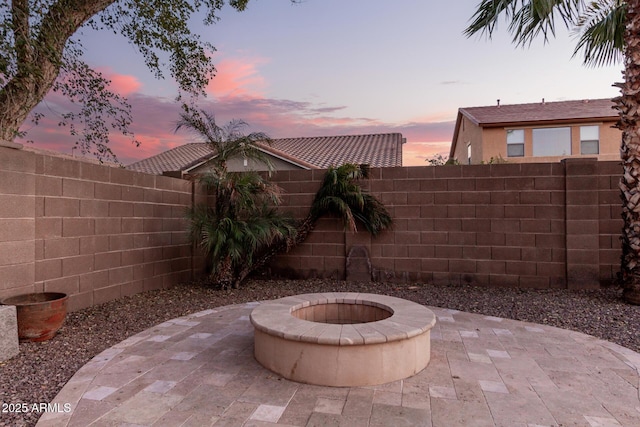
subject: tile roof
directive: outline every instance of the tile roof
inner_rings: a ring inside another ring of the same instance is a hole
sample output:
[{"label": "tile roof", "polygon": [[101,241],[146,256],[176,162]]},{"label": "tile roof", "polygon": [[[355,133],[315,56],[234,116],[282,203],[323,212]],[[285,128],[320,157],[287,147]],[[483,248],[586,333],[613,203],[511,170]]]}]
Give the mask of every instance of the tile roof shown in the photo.
[{"label": "tile roof", "polygon": [[617,112],[613,109],[614,105],[611,99],[590,99],[586,100],[578,100],[554,102],[545,102],[522,104],[459,108],[459,113],[464,115],[476,124],[484,127],[499,126],[521,123],[548,121],[570,121],[586,119],[590,120],[601,119],[614,119],[618,117]]},{"label": "tile roof", "polygon": [[271,145],[259,143],[258,145],[261,147],[263,152],[267,153],[284,160],[290,163],[292,163],[304,169],[319,169],[319,167],[306,161],[291,155],[274,147],[273,142]]},{"label": "tile roof", "polygon": [[158,175],[162,175],[166,171],[175,171],[187,169],[194,164],[212,157],[213,153],[207,144],[199,143],[189,143],[169,150],[126,166],[126,169],[141,172]]},{"label": "tile roof", "polygon": [[402,146],[404,139],[400,133],[356,135],[296,138],[274,139],[272,147],[322,168],[339,165],[349,162],[354,163],[366,163],[373,167],[402,166]]},{"label": "tile roof", "polygon": [[[386,134],[352,135],[321,137],[309,137],[273,139],[271,146],[263,145],[264,151],[305,168],[326,168],[332,165],[339,165],[347,162],[360,163],[366,163],[374,167],[402,166],[402,144],[406,141],[399,132]],[[125,167],[130,170],[159,175],[167,171],[187,170],[215,156],[207,143],[188,143],[134,163]]]}]

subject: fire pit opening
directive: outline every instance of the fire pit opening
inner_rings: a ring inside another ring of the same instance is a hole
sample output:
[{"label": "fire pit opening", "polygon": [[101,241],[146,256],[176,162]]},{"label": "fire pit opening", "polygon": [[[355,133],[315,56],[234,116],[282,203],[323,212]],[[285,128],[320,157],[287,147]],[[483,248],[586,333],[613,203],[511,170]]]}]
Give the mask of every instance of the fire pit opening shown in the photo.
[{"label": "fire pit opening", "polygon": [[298,319],[306,320],[314,322],[332,324],[353,324],[368,323],[387,319],[393,315],[393,311],[390,307],[359,304],[343,303],[319,303],[311,305],[305,307],[301,305],[293,307],[291,314]]}]

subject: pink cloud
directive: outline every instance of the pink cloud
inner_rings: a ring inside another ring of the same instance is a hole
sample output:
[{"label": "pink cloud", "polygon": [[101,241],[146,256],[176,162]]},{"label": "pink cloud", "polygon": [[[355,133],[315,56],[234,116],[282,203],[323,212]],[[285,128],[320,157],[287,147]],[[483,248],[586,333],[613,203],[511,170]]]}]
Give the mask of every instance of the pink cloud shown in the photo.
[{"label": "pink cloud", "polygon": [[[257,67],[263,60],[223,59],[216,63],[218,73],[206,89],[211,97],[200,100],[199,107],[214,113],[218,124],[224,124],[233,119],[242,119],[251,125],[248,131],[262,131],[274,138],[305,136],[326,136],[346,134],[383,133],[400,132],[408,140],[403,148],[405,165],[424,165],[424,159],[438,153],[447,153],[453,132],[454,117],[449,118],[447,114],[417,117],[405,123],[388,123],[378,120],[341,114],[347,107],[339,105],[335,106],[282,99],[266,98],[263,92],[266,84]],[[132,107],[133,122],[131,128],[141,145],[137,148],[128,138],[116,133],[111,134],[110,146],[122,163],[128,164],[188,142],[202,142],[187,132],[174,133],[174,129],[181,110],[179,105],[172,99],[146,95],[139,92],[143,85],[133,76],[113,73],[108,69],[102,69],[103,74],[112,81],[112,90],[127,97]],[[61,114],[76,107],[59,94],[50,93],[36,111],[46,114],[38,127],[26,122],[24,128],[29,131],[26,139],[35,141],[36,147],[70,153],[76,141],[68,134],[68,129],[57,125]]]},{"label": "pink cloud", "polygon": [[110,81],[109,89],[114,92],[124,97],[126,97],[134,93],[139,92],[143,85],[135,76],[127,74],[120,74],[115,72],[109,67],[99,67],[94,70],[99,71],[106,80]]},{"label": "pink cloud", "polygon": [[216,63],[216,75],[210,82],[206,89],[207,94],[215,98],[220,99],[230,97],[262,97],[266,83],[263,77],[259,73],[257,66],[265,61],[261,59],[244,60],[246,59],[223,59]]},{"label": "pink cloud", "polygon": [[130,75],[118,74],[109,74],[105,75],[111,82],[110,86],[111,90],[121,95],[126,97],[130,95],[139,91],[142,86],[139,80],[135,77]]}]

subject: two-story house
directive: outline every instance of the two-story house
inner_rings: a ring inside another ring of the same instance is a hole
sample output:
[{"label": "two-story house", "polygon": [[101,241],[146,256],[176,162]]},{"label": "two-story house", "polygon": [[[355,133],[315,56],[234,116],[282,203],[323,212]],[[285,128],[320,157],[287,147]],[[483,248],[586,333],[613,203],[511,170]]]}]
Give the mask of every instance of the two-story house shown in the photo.
[{"label": "two-story house", "polygon": [[460,164],[474,164],[485,163],[502,159],[512,163],[531,162],[550,162],[572,157],[596,157],[601,160],[618,160],[621,141],[621,132],[614,126],[618,118],[617,112],[613,109],[614,105],[610,99],[593,99],[555,102],[543,102],[526,104],[500,105],[499,100],[496,106],[459,108],[449,158],[455,158]]}]

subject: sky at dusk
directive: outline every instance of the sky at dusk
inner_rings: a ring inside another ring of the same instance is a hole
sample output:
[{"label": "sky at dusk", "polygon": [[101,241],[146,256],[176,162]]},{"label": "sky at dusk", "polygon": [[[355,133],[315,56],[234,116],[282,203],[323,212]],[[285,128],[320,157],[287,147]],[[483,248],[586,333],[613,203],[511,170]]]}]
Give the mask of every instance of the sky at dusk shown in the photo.
[{"label": "sky at dusk", "polygon": [[[448,154],[458,107],[495,105],[497,98],[502,104],[614,97],[618,92],[611,84],[621,80],[621,64],[598,68],[584,67],[580,58],[571,59],[576,37],[562,30],[546,46],[541,39],[527,49],[514,47],[503,23],[492,40],[482,37],[466,38],[462,33],[480,0],[458,0],[446,2],[415,0],[306,0],[297,5],[285,0],[252,0],[244,13],[225,7],[220,14],[221,20],[213,26],[205,27],[194,21],[202,37],[217,47],[213,57],[217,72],[199,106],[214,113],[219,124],[241,118],[250,125],[247,131],[263,131],[273,138],[399,132],[408,140],[403,149],[403,162],[405,166],[424,165],[425,159],[437,153]],[[188,142],[196,142],[190,133],[173,133],[180,109],[174,99],[178,91],[172,80],[156,80],[134,48],[124,39],[113,34],[87,32],[83,38],[86,50],[85,60],[112,80],[112,90],[126,96],[132,106],[133,121],[132,128],[141,145],[137,148],[127,139],[114,134],[110,146],[124,165]],[[71,154],[73,140],[65,128],[58,126],[59,114],[64,112],[68,102],[51,93],[38,109],[46,115],[38,127],[26,122],[24,128],[35,147]]]}]

